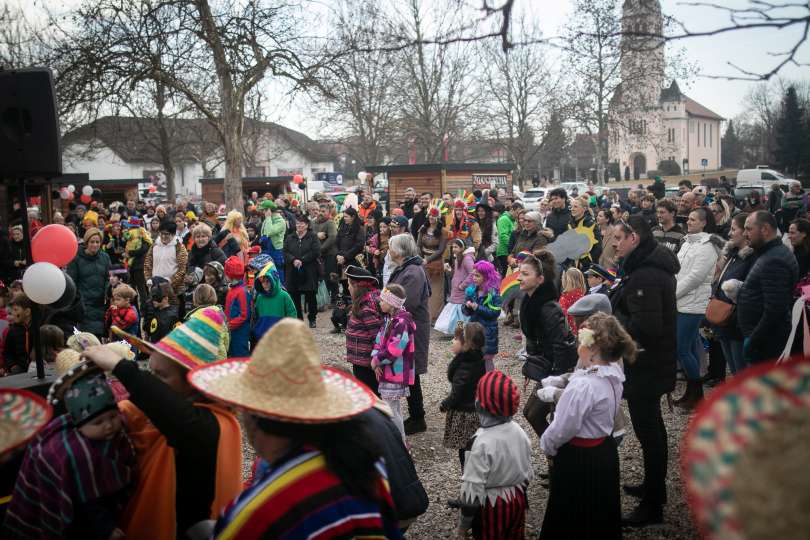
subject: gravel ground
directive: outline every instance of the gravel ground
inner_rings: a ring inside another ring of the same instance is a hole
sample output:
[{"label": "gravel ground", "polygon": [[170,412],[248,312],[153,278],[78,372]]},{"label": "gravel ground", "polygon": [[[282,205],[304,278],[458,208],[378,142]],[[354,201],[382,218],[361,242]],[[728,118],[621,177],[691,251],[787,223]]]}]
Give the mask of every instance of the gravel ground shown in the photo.
[{"label": "gravel ground", "polygon": [[[458,497],[461,473],[456,450],[445,449],[442,444],[445,415],[439,412],[439,404],[450,389],[446,377],[446,367],[452,356],[449,349],[450,341],[433,330],[431,337],[429,372],[422,380],[428,428],[427,432],[408,437],[413,457],[420,477],[430,497],[430,507],[408,531],[407,537],[412,539],[445,538],[452,536],[457,520],[455,511],[446,508],[446,501]],[[681,540],[700,538],[691,520],[682,489],[678,462],[680,441],[688,419],[669,410],[665,403],[663,409],[669,440],[668,503],[665,509],[665,524],[639,529],[625,529],[625,538]],[[516,418],[532,439],[535,478],[528,490],[527,538],[535,538],[539,533],[548,493],[542,486],[538,474],[546,471],[546,461],[539,449],[539,440],[520,414]],[[314,332],[321,351],[323,362],[347,370],[349,365],[345,360],[345,336],[328,334],[331,327],[328,313],[320,313],[318,319],[318,327]],[[519,330],[500,327],[500,353],[495,361],[496,368],[506,372],[522,387],[523,378],[515,354],[520,347]],[[622,483],[639,484],[643,476],[643,466],[640,448],[629,424],[620,451]],[[623,509],[626,513],[633,508],[635,499],[623,496]],[[683,390],[680,383],[675,395],[679,395]]]}]

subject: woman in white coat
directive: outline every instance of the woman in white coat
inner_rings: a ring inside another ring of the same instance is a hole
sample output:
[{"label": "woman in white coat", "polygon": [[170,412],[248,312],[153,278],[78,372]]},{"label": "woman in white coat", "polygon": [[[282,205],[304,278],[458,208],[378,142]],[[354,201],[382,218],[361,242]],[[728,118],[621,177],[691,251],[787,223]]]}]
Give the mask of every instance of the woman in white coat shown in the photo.
[{"label": "woman in white coat", "polygon": [[712,240],[715,225],[712,214],[704,208],[697,208],[689,214],[687,222],[687,234],[678,253],[678,257],[681,267],[676,277],[677,283],[676,293],[677,311],[677,357],[687,379],[687,388],[683,396],[676,401],[685,410],[690,410],[704,397],[700,372],[700,350],[699,329],[710,299],[712,278],[721,247]]}]

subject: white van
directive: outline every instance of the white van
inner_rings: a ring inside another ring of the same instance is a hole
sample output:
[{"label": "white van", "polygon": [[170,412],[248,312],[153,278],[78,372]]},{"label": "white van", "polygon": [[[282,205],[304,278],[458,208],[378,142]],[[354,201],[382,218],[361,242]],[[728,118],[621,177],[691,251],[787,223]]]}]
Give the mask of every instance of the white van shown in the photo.
[{"label": "white van", "polygon": [[794,180],[786,177],[782,174],[772,169],[766,169],[758,168],[756,169],[743,169],[738,171],[737,176],[737,187],[750,187],[768,185],[775,183],[786,185]]}]

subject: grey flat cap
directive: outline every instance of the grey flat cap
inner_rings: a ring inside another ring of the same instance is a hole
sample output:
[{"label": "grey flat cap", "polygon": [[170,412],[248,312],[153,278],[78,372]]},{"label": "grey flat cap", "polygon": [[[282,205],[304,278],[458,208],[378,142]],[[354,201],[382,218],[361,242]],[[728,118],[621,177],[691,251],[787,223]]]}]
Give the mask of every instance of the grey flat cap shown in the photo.
[{"label": "grey flat cap", "polygon": [[575,316],[589,316],[600,311],[607,314],[612,314],[612,307],[608,296],[598,293],[592,293],[584,296],[571,305],[568,310],[568,314]]}]

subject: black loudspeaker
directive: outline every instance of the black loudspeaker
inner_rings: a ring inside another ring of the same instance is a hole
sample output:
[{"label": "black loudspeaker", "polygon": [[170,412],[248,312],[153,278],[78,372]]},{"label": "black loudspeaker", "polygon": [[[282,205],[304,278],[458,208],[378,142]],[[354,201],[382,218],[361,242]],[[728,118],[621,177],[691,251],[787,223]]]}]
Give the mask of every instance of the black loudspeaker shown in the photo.
[{"label": "black loudspeaker", "polygon": [[48,68],[32,68],[27,69],[0,71],[0,178],[12,179],[35,176],[52,177],[61,175],[62,169],[59,129],[52,74]]}]

